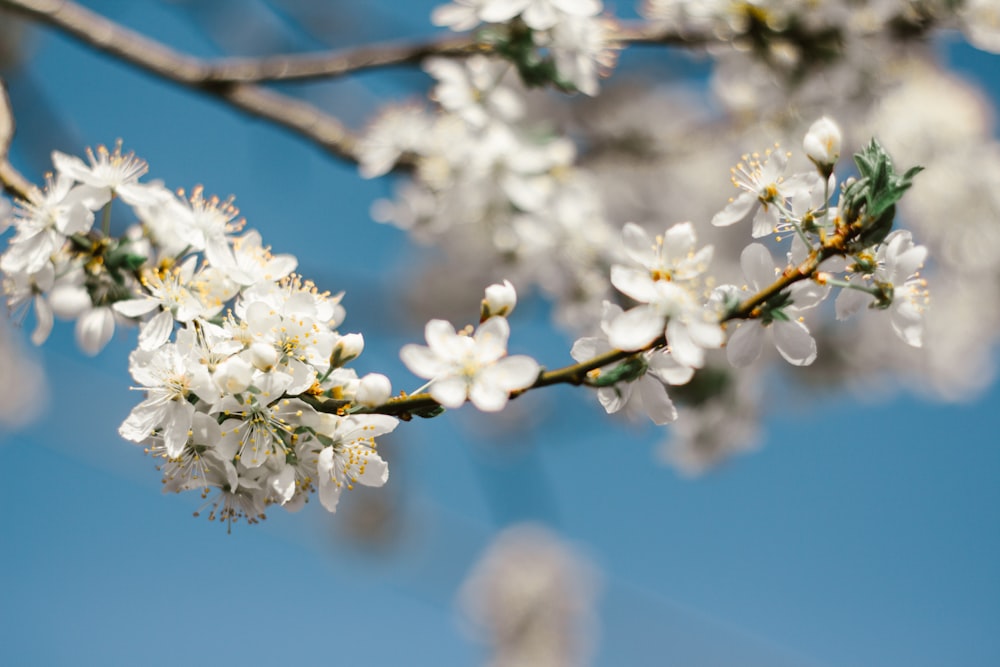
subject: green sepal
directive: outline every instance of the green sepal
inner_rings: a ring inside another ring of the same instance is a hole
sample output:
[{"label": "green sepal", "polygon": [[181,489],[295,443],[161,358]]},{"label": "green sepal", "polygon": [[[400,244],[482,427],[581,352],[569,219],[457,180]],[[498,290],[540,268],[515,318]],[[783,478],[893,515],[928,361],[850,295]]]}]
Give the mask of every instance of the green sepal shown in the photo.
[{"label": "green sepal", "polygon": [[588,380],[587,384],[596,387],[606,387],[614,385],[620,382],[631,382],[637,379],[647,372],[648,366],[644,356],[640,354],[629,358],[607,371],[603,371],[596,377]]},{"label": "green sepal", "polygon": [[436,417],[444,413],[446,410],[443,406],[437,405],[429,407],[416,409],[409,411],[410,415],[416,416],[427,419]]},{"label": "green sepal", "polygon": [[875,290],[875,300],[870,304],[870,308],[877,310],[883,310],[887,309],[892,305],[894,296],[894,286],[888,283],[875,282],[874,286]]}]

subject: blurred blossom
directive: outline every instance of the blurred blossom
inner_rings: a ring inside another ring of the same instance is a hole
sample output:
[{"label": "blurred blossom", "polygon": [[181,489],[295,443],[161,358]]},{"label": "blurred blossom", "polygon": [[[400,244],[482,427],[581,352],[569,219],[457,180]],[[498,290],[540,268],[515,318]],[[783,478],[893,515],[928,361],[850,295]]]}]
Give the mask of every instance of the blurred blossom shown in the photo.
[{"label": "blurred blossom", "polygon": [[44,372],[35,359],[27,353],[17,336],[12,332],[8,322],[0,320],[0,391],[0,426],[4,429],[16,429],[26,426],[39,416],[45,406],[47,390]]},{"label": "blurred blossom", "polygon": [[568,667],[588,664],[596,629],[596,602],[599,586],[598,572],[590,562],[542,525],[527,523],[512,526],[499,533],[475,566],[459,592],[458,603],[463,622],[479,640],[489,645],[492,653],[488,664],[494,667]]}]

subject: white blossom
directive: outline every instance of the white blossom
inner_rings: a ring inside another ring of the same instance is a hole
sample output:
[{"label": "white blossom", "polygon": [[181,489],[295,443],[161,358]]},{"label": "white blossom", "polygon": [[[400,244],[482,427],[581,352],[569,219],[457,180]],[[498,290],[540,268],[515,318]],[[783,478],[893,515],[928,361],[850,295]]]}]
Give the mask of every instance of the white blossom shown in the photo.
[{"label": "white blossom", "polygon": [[[809,365],[815,360],[817,352],[816,342],[801,319],[801,313],[819,304],[827,295],[828,289],[810,281],[799,281],[787,290],[788,301],[779,307],[765,310],[760,317],[740,322],[737,329],[730,334],[726,347],[727,359],[736,367],[746,366],[754,362],[761,354],[765,338],[770,335],[777,350],[786,361],[796,366]],[[748,284],[743,291],[744,297],[756,294],[772,284],[779,277],[781,269],[776,267],[772,257],[765,246],[755,243],[746,247],[741,254],[741,265]]]},{"label": "white blossom", "polygon": [[523,389],[534,383],[541,369],[534,359],[524,355],[507,356],[507,342],[510,332],[507,320],[501,317],[492,317],[480,325],[473,335],[458,334],[449,322],[442,320],[432,320],[427,323],[424,333],[429,346],[410,344],[403,347],[399,355],[406,366],[417,376],[431,380],[428,391],[437,402],[448,408],[459,408],[467,399],[482,411],[500,411],[506,404],[511,392]]},{"label": "white blossom", "polygon": [[316,465],[319,482],[318,494],[321,503],[329,512],[335,512],[342,492],[345,488],[352,489],[354,484],[378,487],[384,485],[388,479],[388,466],[376,451],[375,438],[394,430],[398,423],[395,418],[384,415],[354,415],[343,417],[327,415],[320,430],[323,436],[333,442],[319,451]]}]

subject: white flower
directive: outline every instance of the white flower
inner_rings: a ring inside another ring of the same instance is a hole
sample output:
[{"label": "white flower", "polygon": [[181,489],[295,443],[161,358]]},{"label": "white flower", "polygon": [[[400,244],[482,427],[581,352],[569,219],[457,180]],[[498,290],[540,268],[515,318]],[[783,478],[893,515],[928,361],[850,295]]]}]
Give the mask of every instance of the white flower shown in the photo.
[{"label": "white flower", "polygon": [[[786,361],[797,366],[809,365],[815,360],[817,352],[816,343],[799,315],[801,311],[815,307],[827,296],[828,289],[810,281],[800,281],[787,290],[789,301],[780,307],[766,308],[759,318],[743,321],[729,337],[726,349],[728,359],[733,366],[742,367],[753,363],[761,354],[765,337],[770,333],[777,350]],[[741,264],[748,286],[744,293],[749,296],[759,292],[773,283],[780,273],[766,247],[755,243],[746,247],[741,255]]]},{"label": "white flower", "polygon": [[[620,382],[608,387],[598,387],[597,392],[598,400],[609,415],[624,409],[633,413],[644,413],[658,426],[676,420],[677,412],[666,390],[666,384],[677,385],[688,383],[693,374],[693,368],[678,364],[666,350],[645,352],[642,357],[648,368],[639,378],[628,382]],[[622,312],[622,308],[605,300],[601,327],[604,333],[604,337],[585,337],[576,341],[571,350],[571,355],[577,362],[584,362],[613,349],[607,339],[611,324]],[[593,377],[599,377],[602,369],[598,369]]]},{"label": "white flower", "polygon": [[714,306],[705,304],[699,279],[712,255],[710,246],[695,252],[695,235],[689,222],[673,226],[654,243],[638,225],[628,224],[623,231],[626,254],[642,268],[612,265],[611,282],[616,288],[641,304],[617,316],[608,327],[609,342],[613,347],[624,350],[639,350],[664,335],[675,360],[684,366],[699,367],[703,364],[704,350],[721,346],[724,335],[719,323],[719,314]]},{"label": "white flower", "polygon": [[[13,314],[15,321],[23,321],[27,311],[33,306],[35,311],[36,327],[31,336],[32,343],[39,346],[46,341],[53,327],[53,307],[45,295],[53,289],[55,272],[52,264],[47,264],[34,274],[20,271],[5,276],[3,280],[3,292],[7,299],[7,307]],[[91,300],[87,297],[88,307]]]},{"label": "white flower", "polygon": [[52,154],[53,162],[58,172],[84,184],[81,188],[81,193],[87,197],[89,206],[95,210],[102,206],[115,196],[119,196],[129,205],[152,205],[166,196],[166,192],[162,187],[137,183],[138,179],[148,171],[148,166],[145,161],[135,157],[134,153],[122,154],[120,140],[112,153],[104,146],[98,146],[96,155],[88,147],[87,154],[90,162],[89,166],[77,157],[66,155],[57,151]]},{"label": "white flower", "polygon": [[307,404],[297,399],[282,398],[292,383],[292,376],[279,372],[264,373],[257,370],[248,391],[238,396],[226,396],[213,410],[227,419],[222,423],[222,438],[237,450],[241,466],[251,469],[262,466],[270,457],[284,458],[286,452],[297,440],[296,431],[300,426],[313,426],[319,417],[316,412]]},{"label": "white flower", "polygon": [[[155,202],[142,210],[144,222],[149,226],[157,242],[164,247],[164,251],[174,254],[184,250],[204,252],[205,257],[212,266],[242,277],[228,236],[242,229],[244,221],[237,218],[240,212],[232,203],[232,198],[223,201],[214,196],[205,198],[203,187],[196,186],[188,198],[180,199],[173,197]],[[241,284],[247,284],[247,280],[241,280]]]},{"label": "white flower", "polygon": [[73,180],[64,176],[59,176],[54,180],[50,178],[44,191],[32,190],[27,201],[21,201],[14,215],[13,224],[17,231],[7,250],[0,259],[0,269],[9,274],[21,271],[33,274],[38,272],[64,244],[67,236],[89,231],[93,224],[94,214],[81,203],[73,188]]},{"label": "white flower", "polygon": [[374,178],[388,173],[404,153],[422,153],[426,150],[429,137],[433,130],[433,121],[423,107],[412,105],[391,106],[382,111],[375,118],[358,141],[357,150],[360,174],[364,178]]},{"label": "white flower", "polygon": [[161,469],[165,492],[178,492],[194,489],[207,489],[211,487],[227,487],[235,490],[239,485],[238,473],[232,462],[235,452],[220,447],[220,427],[214,418],[204,413],[195,412],[191,424],[190,434],[186,443],[179,452],[168,448],[164,439],[158,435],[152,438],[153,443],[148,448],[148,453],[155,458],[165,459]]},{"label": "white flower", "polygon": [[617,52],[608,40],[607,21],[600,18],[573,16],[567,16],[552,28],[550,40],[542,40],[552,54],[559,77],[573,84],[579,91],[591,96],[598,95],[598,78],[601,73],[609,71],[614,65],[617,59]]},{"label": "white flower", "polygon": [[292,255],[288,254],[272,255],[269,248],[262,245],[261,236],[256,230],[250,230],[241,237],[233,239],[232,246],[236,267],[229,270],[229,277],[242,285],[250,285],[266,281],[278,281],[286,277],[294,271],[297,266],[297,259]]},{"label": "white flower", "polygon": [[475,128],[483,128],[494,119],[508,122],[516,120],[523,114],[523,101],[520,93],[502,81],[511,68],[509,63],[479,55],[475,55],[461,61],[444,58],[429,58],[422,67],[438,81],[431,95],[444,109],[460,117]]},{"label": "white flower", "polygon": [[[914,245],[911,232],[907,230],[897,230],[888,235],[877,249],[874,257],[868,255],[865,259],[874,264],[874,270],[866,274],[856,273],[848,282],[861,287],[875,286],[888,294],[891,299],[889,310],[891,323],[896,334],[905,342],[914,347],[921,347],[923,334],[925,312],[929,298],[926,281],[918,275],[929,252],[925,246]],[[871,292],[844,287],[836,299],[837,319],[845,319],[856,313],[864,305],[873,303]]]},{"label": "white flower", "polygon": [[139,349],[132,352],[129,359],[131,375],[146,393],[148,397],[133,409],[119,429],[120,436],[134,442],[141,442],[155,431],[159,431],[163,438],[167,456],[177,457],[188,440],[195,408],[188,399],[191,394],[206,400],[211,400],[217,395],[207,371],[197,360],[183,354],[177,345],[170,344],[153,351]]},{"label": "white flower", "polygon": [[840,156],[842,137],[840,129],[834,121],[825,116],[812,123],[803,141],[803,148],[806,155],[819,167],[828,169],[836,163]]},{"label": "white flower", "polygon": [[659,235],[654,239],[649,236],[645,229],[634,223],[628,223],[623,227],[622,236],[626,254],[633,262],[646,269],[654,280],[686,281],[694,279],[705,272],[713,256],[713,247],[708,245],[696,251],[696,236],[691,222],[677,224],[668,229],[664,235]]},{"label": "white flower", "polygon": [[355,415],[344,417],[323,414],[323,424],[318,430],[322,436],[332,441],[332,445],[321,448],[316,465],[319,485],[318,493],[321,504],[330,512],[335,512],[343,488],[352,489],[354,484],[358,483],[368,486],[379,487],[385,484],[389,475],[387,463],[376,453],[375,437],[393,431],[398,423],[397,419],[384,415]]},{"label": "white flower", "polygon": [[415,375],[432,380],[428,389],[431,396],[445,408],[458,408],[468,399],[479,409],[485,411],[499,411],[506,405],[510,392],[527,388],[537,379],[541,368],[534,359],[523,355],[506,357],[506,348],[510,331],[506,318],[494,317],[481,324],[473,336],[457,334],[449,322],[442,320],[432,320],[426,325],[425,332],[428,347],[410,344],[403,347],[400,354],[404,363]]},{"label": "white flower", "polygon": [[192,256],[180,266],[169,270],[145,270],[142,276],[142,283],[148,294],[135,298],[116,302],[113,306],[114,310],[128,317],[138,318],[160,308],[160,312],[142,326],[138,341],[141,349],[155,349],[166,342],[173,331],[174,321],[185,323],[199,317],[206,317],[212,314],[191,290],[199,287],[194,280],[194,273],[198,258]]},{"label": "white flower", "polygon": [[743,162],[738,163],[731,171],[733,185],[744,191],[713,217],[711,223],[716,226],[727,226],[753,219],[752,236],[758,238],[770,234],[778,224],[780,211],[779,207],[783,200],[779,187],[787,162],[788,154],[779,150],[773,152],[769,150],[765,154],[763,161],[758,153],[743,155]]}]

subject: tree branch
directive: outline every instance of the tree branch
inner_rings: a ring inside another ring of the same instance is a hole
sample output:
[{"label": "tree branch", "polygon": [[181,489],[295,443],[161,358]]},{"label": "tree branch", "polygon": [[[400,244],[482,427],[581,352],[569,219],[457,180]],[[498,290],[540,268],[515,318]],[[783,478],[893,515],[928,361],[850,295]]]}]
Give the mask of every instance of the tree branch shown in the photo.
[{"label": "tree branch", "polygon": [[201,60],[177,52],[162,44],[130,30],[67,0],[0,0],[0,8],[6,8],[31,19],[53,27],[98,51],[108,54],[164,79],[215,97],[253,116],[262,118],[291,130],[311,141],[336,157],[356,163],[356,139],[340,121],[309,103],[252,84],[219,82],[211,79],[212,66]]},{"label": "tree branch", "polygon": [[4,191],[13,196],[28,201],[30,192],[36,188],[10,164],[8,156],[15,130],[15,121],[8,95],[5,81],[0,77],[0,185]]}]

